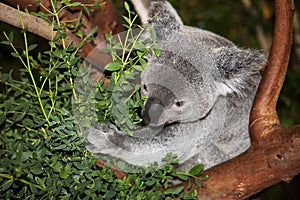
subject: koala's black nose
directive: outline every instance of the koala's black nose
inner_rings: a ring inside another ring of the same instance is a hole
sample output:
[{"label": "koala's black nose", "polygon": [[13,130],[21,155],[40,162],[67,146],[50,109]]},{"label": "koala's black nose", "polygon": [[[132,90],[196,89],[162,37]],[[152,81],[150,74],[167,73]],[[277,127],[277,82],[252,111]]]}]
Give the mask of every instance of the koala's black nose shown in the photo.
[{"label": "koala's black nose", "polygon": [[151,97],[149,98],[148,98],[145,105],[145,109],[142,113],[142,115],[145,121],[149,123],[156,124],[157,124],[162,113],[164,107],[160,99]]}]

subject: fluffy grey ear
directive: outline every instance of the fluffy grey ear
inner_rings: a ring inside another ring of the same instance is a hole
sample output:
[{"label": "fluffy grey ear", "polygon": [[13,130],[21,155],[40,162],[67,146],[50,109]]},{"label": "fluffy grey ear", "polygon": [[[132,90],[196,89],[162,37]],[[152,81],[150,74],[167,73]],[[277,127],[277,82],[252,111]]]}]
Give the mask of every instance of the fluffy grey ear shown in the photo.
[{"label": "fluffy grey ear", "polygon": [[176,11],[168,1],[164,0],[131,0],[137,12],[141,19],[144,24],[149,23],[155,28],[156,32],[163,34],[168,32],[169,31],[178,31],[181,27],[183,24],[180,17],[178,15]]},{"label": "fluffy grey ear", "polygon": [[213,56],[216,64],[217,72],[218,73],[214,73],[214,77],[217,82],[216,87],[219,93],[223,95],[234,93],[238,95],[243,95],[246,93],[247,89],[251,89],[255,83],[260,77],[260,72],[267,63],[266,55],[259,51],[253,50],[240,49],[236,47],[222,47],[215,50]]}]

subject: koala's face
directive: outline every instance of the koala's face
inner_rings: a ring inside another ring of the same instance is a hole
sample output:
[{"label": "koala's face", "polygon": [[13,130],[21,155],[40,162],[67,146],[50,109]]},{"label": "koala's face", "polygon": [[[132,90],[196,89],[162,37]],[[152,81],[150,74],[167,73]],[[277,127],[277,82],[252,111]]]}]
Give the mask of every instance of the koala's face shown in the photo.
[{"label": "koala's face", "polygon": [[205,77],[199,68],[202,62],[199,62],[197,67],[181,56],[171,52],[162,50],[161,56],[158,58],[151,58],[146,69],[141,76],[141,80],[142,88],[141,86],[142,95],[146,96],[145,109],[142,114],[144,119],[152,125],[161,125],[176,122],[190,122],[195,121],[205,116],[211,108],[215,98],[211,91],[211,87],[203,81]]},{"label": "koala's face", "polygon": [[231,42],[224,38],[210,32],[185,26],[183,24],[176,12],[168,2],[163,0],[153,0],[149,9],[149,19],[157,34],[157,42],[161,49],[161,55],[158,57],[152,56],[148,61],[147,69],[141,75],[142,94],[148,98],[145,103],[145,109],[142,114],[145,120],[154,125],[161,125],[176,122],[193,122],[206,117],[212,109],[220,95],[225,96],[229,94],[246,95],[252,83],[257,76],[259,69],[266,61],[264,57],[260,52],[240,49]]}]

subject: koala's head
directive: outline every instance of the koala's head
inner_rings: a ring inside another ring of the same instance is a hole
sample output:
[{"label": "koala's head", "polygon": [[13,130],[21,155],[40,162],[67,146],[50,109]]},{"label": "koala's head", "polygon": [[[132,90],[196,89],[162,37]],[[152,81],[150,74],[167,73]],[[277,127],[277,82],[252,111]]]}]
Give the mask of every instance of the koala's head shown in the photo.
[{"label": "koala's head", "polygon": [[210,32],[199,29],[188,27],[183,25],[180,18],[170,4],[163,0],[152,0],[149,8],[147,12],[149,16],[145,23],[149,22],[154,28],[157,34],[157,41],[161,49],[161,54],[159,57],[153,56],[148,59],[148,64],[146,69],[141,76],[142,94],[146,96],[145,109],[143,113],[144,119],[154,125],[159,125],[176,122],[190,122],[205,118],[213,107],[219,96],[234,95],[246,97],[252,85],[257,85],[259,78],[259,71],[264,65],[266,61],[265,57],[261,52],[241,49],[237,47],[231,42],[224,38]]}]

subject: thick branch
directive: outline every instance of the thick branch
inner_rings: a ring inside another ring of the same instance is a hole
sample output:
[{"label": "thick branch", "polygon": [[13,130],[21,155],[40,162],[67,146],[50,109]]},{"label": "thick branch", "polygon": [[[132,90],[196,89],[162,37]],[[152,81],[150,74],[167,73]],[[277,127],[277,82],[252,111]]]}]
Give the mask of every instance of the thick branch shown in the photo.
[{"label": "thick branch", "polygon": [[300,156],[299,152],[300,146],[300,126],[296,126],[288,129],[279,129],[273,132],[264,142],[264,147],[260,149],[252,147],[245,153],[231,160],[206,171],[204,173],[210,177],[208,180],[203,182],[203,187],[198,190],[199,199],[203,200],[208,199],[245,199],[252,195],[257,193],[266,188],[281,181],[289,181],[296,175],[300,173]]},{"label": "thick branch", "polygon": [[[23,12],[2,3],[0,3],[0,20],[7,23],[19,28],[23,28],[20,19],[20,15],[23,21],[24,26],[28,31],[35,34],[48,40],[52,40],[56,32],[49,23],[42,19]],[[100,23],[100,26],[105,24],[105,26],[102,26],[98,31],[96,44],[98,44],[104,40],[104,33],[112,31],[115,32],[120,32],[122,29],[118,26],[115,25],[117,20],[112,17],[116,17],[116,11],[112,12],[113,7],[109,0],[103,6],[103,8],[97,8],[102,10],[101,12],[97,12],[97,14],[89,19],[86,19],[84,29],[83,27],[82,31],[88,34],[93,27],[99,25],[96,23]],[[86,58],[93,64],[97,67],[99,71],[104,71],[103,68],[111,59],[109,55],[102,53],[93,49],[96,47],[89,43],[85,42],[83,47],[78,52],[81,57]],[[67,30],[67,35],[65,39],[66,44],[68,45],[72,43],[77,46],[81,41],[76,35]],[[15,1],[12,3],[16,4],[20,3],[23,9],[30,4],[31,4],[31,10],[38,10],[37,5],[33,5],[31,0],[26,1]],[[79,17],[76,15],[72,16],[71,12],[67,11],[62,14],[63,19],[67,21],[74,21],[74,17]],[[103,20],[103,15],[106,16],[105,20],[108,20],[104,23]],[[113,13],[107,16],[107,12]],[[95,20],[101,17],[101,20]],[[98,73],[97,77],[101,76]],[[91,20],[92,22],[88,21]]]},{"label": "thick branch", "polygon": [[294,9],[294,5],[293,0],[275,0],[275,23],[274,36],[273,40],[270,54],[269,59],[269,64],[264,73],[263,78],[259,86],[254,103],[251,114],[250,119],[250,132],[252,139],[252,143],[258,143],[261,139],[269,134],[271,130],[279,128],[280,122],[277,115],[276,108],[277,101],[284,81],[289,61],[292,43],[292,33]]},{"label": "thick branch", "polygon": [[19,28],[22,29],[22,25],[20,19],[20,15],[23,20],[25,28],[30,32],[40,36],[48,40],[52,40],[52,39],[55,34],[56,33],[52,31],[52,27],[49,23],[42,19],[28,14],[20,11],[20,12],[16,9],[6,5],[2,3],[0,3],[0,20],[14,26]]}]

